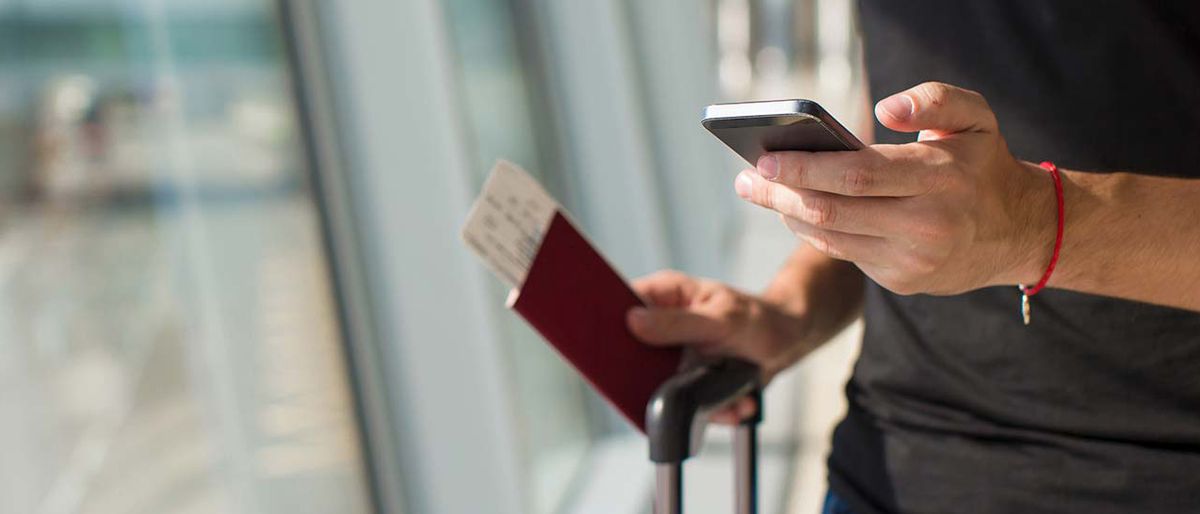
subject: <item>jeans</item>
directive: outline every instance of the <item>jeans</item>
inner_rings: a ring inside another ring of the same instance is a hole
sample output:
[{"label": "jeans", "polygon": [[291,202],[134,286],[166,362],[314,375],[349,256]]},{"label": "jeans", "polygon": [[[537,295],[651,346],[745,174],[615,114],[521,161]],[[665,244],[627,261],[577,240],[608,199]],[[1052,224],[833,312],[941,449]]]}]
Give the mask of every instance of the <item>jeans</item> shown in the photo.
[{"label": "jeans", "polygon": [[853,514],[849,506],[845,501],[830,490],[827,492],[821,512],[823,514]]}]

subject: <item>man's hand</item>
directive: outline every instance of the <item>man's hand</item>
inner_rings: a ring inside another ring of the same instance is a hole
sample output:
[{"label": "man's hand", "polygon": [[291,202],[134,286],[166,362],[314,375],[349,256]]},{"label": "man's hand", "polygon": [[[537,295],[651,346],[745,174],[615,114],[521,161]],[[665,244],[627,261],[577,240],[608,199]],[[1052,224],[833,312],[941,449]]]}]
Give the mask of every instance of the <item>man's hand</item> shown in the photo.
[{"label": "man's hand", "polygon": [[996,119],[982,95],[940,83],[925,83],[881,101],[874,112],[885,127],[904,132],[920,132],[917,142],[903,145],[877,145],[855,152],[774,152],[761,157],[755,170],[742,171],[734,184],[739,196],[780,213],[787,227],[817,250],[837,259],[851,261],[879,284],[900,294],[928,293],[951,294],[992,285],[1036,282],[1047,264],[1054,240],[1055,211],[1053,185],[1045,170],[1013,158],[999,133]]},{"label": "man's hand", "polygon": [[[685,345],[703,356],[735,356],[757,363],[762,368],[764,383],[816,347],[804,337],[809,331],[805,320],[757,297],[751,296],[714,281],[697,279],[675,271],[661,271],[635,281],[632,288],[652,307],[632,309],[628,315],[628,325],[633,334],[646,343],[654,345]],[[714,421],[731,424],[752,414],[756,407],[748,397],[712,416]]]}]

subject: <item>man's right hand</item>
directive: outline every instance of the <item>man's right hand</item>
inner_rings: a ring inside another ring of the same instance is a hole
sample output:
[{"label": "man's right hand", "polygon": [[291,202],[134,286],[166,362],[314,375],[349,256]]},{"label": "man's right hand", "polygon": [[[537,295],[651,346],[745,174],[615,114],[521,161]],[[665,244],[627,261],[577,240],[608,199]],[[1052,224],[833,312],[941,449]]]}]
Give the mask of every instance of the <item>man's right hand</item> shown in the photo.
[{"label": "man's right hand", "polygon": [[[626,320],[632,333],[647,344],[668,346],[685,345],[703,356],[735,356],[757,363],[762,369],[764,383],[815,348],[822,341],[810,342],[806,336],[810,331],[805,318],[788,312],[761,298],[744,293],[718,282],[695,278],[676,271],[661,271],[634,281],[633,288],[650,306],[631,309]],[[753,414],[756,407],[751,399],[745,398],[712,416],[713,421],[732,424]]]}]

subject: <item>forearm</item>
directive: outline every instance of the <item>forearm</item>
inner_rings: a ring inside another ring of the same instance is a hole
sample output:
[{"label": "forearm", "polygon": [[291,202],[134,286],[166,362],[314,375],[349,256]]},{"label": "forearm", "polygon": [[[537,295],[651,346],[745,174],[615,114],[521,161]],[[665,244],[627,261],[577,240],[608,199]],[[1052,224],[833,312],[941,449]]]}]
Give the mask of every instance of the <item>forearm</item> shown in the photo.
[{"label": "forearm", "polygon": [[863,298],[863,274],[854,264],[831,258],[815,250],[807,244],[801,244],[791,255],[762,295],[765,300],[792,316],[803,325],[799,342],[803,353],[827,341],[860,315]]},{"label": "forearm", "polygon": [[[1066,222],[1060,260],[1048,284],[1053,287],[1200,311],[1200,180],[1157,177],[1124,173],[1101,174],[1063,170],[1063,178],[1066,212]],[[1049,256],[1047,251],[1039,266],[1044,269]]]}]

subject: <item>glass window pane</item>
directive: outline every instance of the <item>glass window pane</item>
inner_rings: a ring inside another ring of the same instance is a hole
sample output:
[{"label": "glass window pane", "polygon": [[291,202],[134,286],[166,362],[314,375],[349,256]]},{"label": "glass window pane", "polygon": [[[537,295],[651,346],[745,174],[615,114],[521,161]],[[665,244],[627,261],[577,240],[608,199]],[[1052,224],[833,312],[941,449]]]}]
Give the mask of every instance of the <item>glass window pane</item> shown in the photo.
[{"label": "glass window pane", "polygon": [[[528,169],[562,201],[565,197],[561,178],[545,159],[553,140],[538,132],[548,108],[536,101],[531,89],[533,79],[522,59],[512,11],[507,2],[472,0],[446,0],[445,4],[450,34],[455,55],[464,113],[471,138],[474,168],[478,170],[475,189],[481,186],[493,162],[501,158],[513,161]],[[502,313],[514,390],[520,410],[521,446],[531,474],[523,481],[531,485],[529,496],[536,514],[555,512],[564,500],[585,456],[592,432],[589,426],[589,394],[580,378],[524,321],[511,313]],[[497,280],[494,298],[503,298],[505,294]]]},{"label": "glass window pane", "polygon": [[0,456],[0,513],[283,512],[366,512],[369,505],[335,309],[312,195],[307,187],[277,19],[268,0],[8,2],[0,3]]}]

